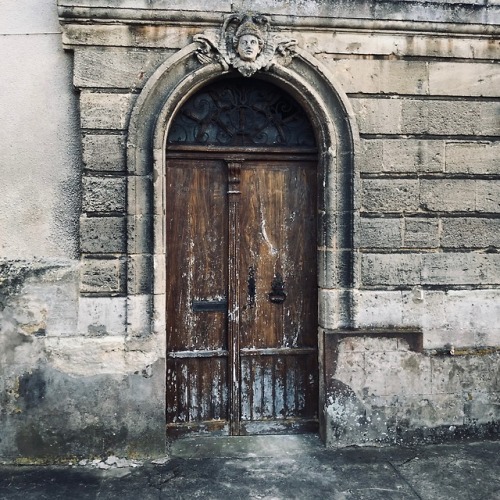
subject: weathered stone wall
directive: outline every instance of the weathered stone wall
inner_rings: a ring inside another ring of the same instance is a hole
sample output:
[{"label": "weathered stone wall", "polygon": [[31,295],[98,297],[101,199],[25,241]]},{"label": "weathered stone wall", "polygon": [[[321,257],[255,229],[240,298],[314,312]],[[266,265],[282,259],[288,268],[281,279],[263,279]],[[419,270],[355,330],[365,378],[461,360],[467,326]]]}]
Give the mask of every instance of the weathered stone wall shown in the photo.
[{"label": "weathered stone wall", "polygon": [[[155,249],[162,236],[160,201],[151,198],[157,179],[139,172],[145,165],[130,166],[130,115],[158,67],[192,42],[194,33],[217,33],[224,13],[249,9],[272,15],[274,26],[299,42],[298,46],[318,62],[351,105],[356,120],[352,226],[351,257],[352,288],[340,291],[330,278],[338,250],[334,222],[321,237],[324,266],[320,302],[322,358],[323,436],[329,446],[369,442],[392,442],[475,435],[498,430],[500,318],[500,141],[499,5],[487,1],[453,2],[364,1],[348,2],[208,2],[205,13],[175,1],[61,0],[63,54],[54,1],[35,1],[22,9],[12,1],[0,22],[1,43],[7,62],[0,100],[8,116],[0,128],[0,175],[4,193],[0,208],[0,358],[1,424],[0,456],[6,459],[100,454],[143,455],[164,453],[164,351],[162,291],[152,283],[166,283],[161,256]],[[348,294],[350,306],[347,322],[338,311],[338,296]],[[80,101],[71,90],[71,75]]]},{"label": "weathered stone wall", "polygon": [[[73,54],[63,51],[56,3],[51,0],[35,0],[21,3],[9,0],[3,3],[0,19],[0,46],[2,54],[2,78],[0,82],[0,108],[3,114],[0,135],[0,358],[0,460],[37,460],[116,453],[123,455],[164,454],[163,368],[156,344],[145,348],[147,340],[138,346],[126,338],[125,297],[86,297],[84,292],[102,283],[102,276],[93,276],[90,262],[80,261],[80,251],[87,251],[89,243],[80,241],[80,214],[83,207],[95,206],[95,197],[82,190],[82,152],[78,98],[72,87]],[[101,262],[111,277],[116,258]],[[104,209],[118,210],[119,202],[112,200]],[[111,291],[117,288],[110,277],[107,285]],[[83,143],[84,159],[89,143]]]}]

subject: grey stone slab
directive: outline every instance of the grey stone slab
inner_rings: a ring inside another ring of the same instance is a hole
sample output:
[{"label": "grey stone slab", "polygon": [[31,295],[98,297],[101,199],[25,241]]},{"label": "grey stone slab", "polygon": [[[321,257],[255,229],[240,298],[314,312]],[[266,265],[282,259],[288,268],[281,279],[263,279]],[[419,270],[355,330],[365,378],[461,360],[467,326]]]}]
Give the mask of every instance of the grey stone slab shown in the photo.
[{"label": "grey stone slab", "polygon": [[447,142],[445,148],[446,154],[445,171],[451,173],[486,174],[500,174],[500,142],[494,142],[483,143],[473,142]]},{"label": "grey stone slab", "polygon": [[124,264],[122,260],[118,258],[86,258],[82,260],[81,279],[81,291],[85,293],[120,293],[124,291]]},{"label": "grey stone slab", "polygon": [[417,254],[373,254],[361,254],[361,281],[363,285],[372,286],[388,285],[409,286],[420,284],[421,260],[424,256]]},{"label": "grey stone slab", "polygon": [[383,32],[379,33],[368,32],[336,31],[332,37],[331,33],[311,30],[294,33],[299,42],[299,45],[312,53],[317,54],[321,60],[326,61],[331,59],[331,54],[369,55],[398,56],[420,56],[432,58],[456,58],[473,60],[478,59],[499,60],[498,44],[487,38],[481,38],[468,36],[450,37],[423,35],[415,32],[410,35],[406,33]]},{"label": "grey stone slab", "polygon": [[109,48],[86,48],[75,51],[74,75],[74,84],[78,87],[137,89],[142,88],[156,68],[171,55],[173,51],[166,51],[146,50],[140,51],[117,47]]},{"label": "grey stone slab", "polygon": [[500,70],[496,64],[462,62],[458,63],[454,62],[431,62],[429,65],[429,94],[434,95],[480,96],[489,97],[496,97],[500,95]]},{"label": "grey stone slab", "polygon": [[148,0],[64,0],[59,3],[66,6],[77,6],[103,8],[118,8],[125,9],[129,8],[143,10],[145,9],[150,10],[165,9],[172,10],[177,9],[189,11],[196,11],[202,9],[206,11],[231,11],[231,3],[227,0],[209,0],[201,6],[200,4],[191,4],[181,0],[156,0],[152,1]]},{"label": "grey stone slab", "polygon": [[472,179],[422,179],[420,182],[420,200],[422,208],[427,211],[434,212],[472,212],[476,210],[476,181]]},{"label": "grey stone slab", "polygon": [[500,122],[497,117],[500,112],[500,103],[495,102],[465,101],[395,98],[389,99],[377,99],[355,98],[352,102],[361,133],[370,134],[415,134],[473,136],[495,136],[500,135]]},{"label": "grey stone slab", "polygon": [[94,129],[123,130],[126,128],[133,104],[138,96],[128,93],[106,93],[83,91],[80,96],[80,119],[82,128]]},{"label": "grey stone slab", "polygon": [[493,247],[500,248],[500,219],[476,218],[442,218],[441,221],[442,226],[441,243],[443,247],[456,248],[478,248]]},{"label": "grey stone slab", "polygon": [[477,180],[476,205],[477,210],[481,212],[500,213],[500,181],[495,179],[496,180]]},{"label": "grey stone slab", "polygon": [[83,191],[82,210],[91,213],[95,212],[99,213],[108,212],[124,212],[126,208],[126,179],[121,177],[93,177],[87,176],[83,178]]},{"label": "grey stone slab", "polygon": [[362,182],[362,196],[361,200],[362,210],[369,212],[412,212],[418,210],[419,206],[419,180],[413,179],[364,179]]},{"label": "grey stone slab", "polygon": [[444,172],[444,164],[445,142],[438,140],[429,141],[425,140],[403,139],[379,139],[375,140],[361,140],[361,153],[357,159],[361,172],[380,173],[406,173],[429,172]]},{"label": "grey stone slab", "polygon": [[126,220],[122,217],[82,217],[80,223],[81,252],[86,253],[119,253],[126,251]]},{"label": "grey stone slab", "polygon": [[126,167],[126,140],[124,135],[85,134],[82,138],[82,157],[85,168],[92,171],[101,172],[123,172]]},{"label": "grey stone slab", "polygon": [[382,219],[369,218],[365,219],[361,219],[360,222],[359,228],[356,233],[357,237],[357,243],[360,247],[369,248],[400,248],[402,243],[401,230],[401,221],[399,218],[393,219]]},{"label": "grey stone slab", "polygon": [[359,59],[335,59],[326,56],[321,58],[334,74],[339,81],[345,93],[361,93],[382,94],[386,93],[423,95],[428,94],[428,87],[427,64],[424,62]]},{"label": "grey stone slab", "polygon": [[[174,29],[170,26],[161,24],[107,25],[103,26],[98,24],[89,25],[75,24],[65,24],[63,35],[63,43],[68,46],[75,47],[77,51],[83,46],[120,47],[148,49],[159,49],[165,58],[170,54],[184,47],[190,43],[194,35],[201,32],[206,33],[218,34],[218,29],[207,27],[201,27],[196,24],[192,26],[178,26]],[[122,68],[120,71],[126,73],[126,69]],[[85,75],[81,77],[85,79]]]},{"label": "grey stone slab", "polygon": [[493,253],[489,254],[474,253],[440,253],[424,254],[421,256],[422,262],[422,284],[437,285],[496,285],[500,284],[500,254]]},{"label": "grey stone slab", "polygon": [[461,135],[481,136],[500,135],[500,122],[498,118],[500,111],[500,103],[471,101],[405,100],[402,106],[402,120],[401,133],[444,135]]},{"label": "grey stone slab", "polygon": [[439,219],[421,218],[407,218],[404,220],[403,233],[403,246],[406,248],[435,248],[439,246]]}]

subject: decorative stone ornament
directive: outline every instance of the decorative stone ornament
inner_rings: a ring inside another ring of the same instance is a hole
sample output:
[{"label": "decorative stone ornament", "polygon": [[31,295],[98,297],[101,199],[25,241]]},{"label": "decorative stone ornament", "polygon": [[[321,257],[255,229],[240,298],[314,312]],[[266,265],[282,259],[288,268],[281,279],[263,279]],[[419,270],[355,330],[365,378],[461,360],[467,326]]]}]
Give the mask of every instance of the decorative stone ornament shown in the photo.
[{"label": "decorative stone ornament", "polygon": [[226,16],[219,35],[216,40],[212,35],[200,34],[194,36],[194,41],[200,43],[200,47],[197,51],[196,55],[201,64],[206,64],[216,62],[220,63],[226,70],[232,67],[238,70],[242,75],[247,77],[251,76],[257,71],[262,69],[267,70],[275,64],[287,65],[295,54],[296,40],[284,38],[270,30],[270,20],[266,15],[242,13]]}]

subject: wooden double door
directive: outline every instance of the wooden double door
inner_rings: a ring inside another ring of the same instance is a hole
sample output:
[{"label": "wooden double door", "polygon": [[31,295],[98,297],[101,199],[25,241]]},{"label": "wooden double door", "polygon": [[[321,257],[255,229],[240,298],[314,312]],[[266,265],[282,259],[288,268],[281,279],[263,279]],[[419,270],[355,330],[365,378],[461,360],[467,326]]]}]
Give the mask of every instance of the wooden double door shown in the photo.
[{"label": "wooden double door", "polygon": [[195,432],[231,435],[313,432],[317,430],[318,402],[316,218],[317,175],[315,155],[294,154],[190,153],[170,153],[166,167],[167,375],[167,433],[173,437]]}]

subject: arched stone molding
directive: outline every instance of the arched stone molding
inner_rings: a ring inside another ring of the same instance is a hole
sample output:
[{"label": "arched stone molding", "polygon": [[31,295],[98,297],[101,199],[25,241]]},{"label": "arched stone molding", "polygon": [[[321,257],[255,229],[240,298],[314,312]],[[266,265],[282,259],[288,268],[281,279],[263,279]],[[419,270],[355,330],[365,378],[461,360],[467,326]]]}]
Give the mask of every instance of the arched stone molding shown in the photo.
[{"label": "arched stone molding", "polygon": [[[165,204],[164,173],[167,131],[174,115],[186,99],[207,83],[232,72],[215,63],[200,65],[195,56],[199,43],[192,43],[163,63],[151,77],[141,92],[132,113],[128,133],[127,156],[128,182],[128,321],[130,335],[135,336],[153,333],[162,334],[165,326],[165,288],[168,284],[164,263],[166,236],[164,230],[163,208]],[[352,326],[352,290],[354,286],[354,253],[353,244],[355,175],[354,160],[359,138],[353,112],[347,97],[334,77],[323,65],[307,52],[297,47],[296,55],[288,66],[275,65],[266,71],[259,72],[253,77],[270,81],[287,91],[306,111],[317,134],[321,193],[319,202],[318,247],[319,325],[322,329],[348,328]]]}]

